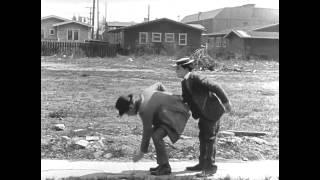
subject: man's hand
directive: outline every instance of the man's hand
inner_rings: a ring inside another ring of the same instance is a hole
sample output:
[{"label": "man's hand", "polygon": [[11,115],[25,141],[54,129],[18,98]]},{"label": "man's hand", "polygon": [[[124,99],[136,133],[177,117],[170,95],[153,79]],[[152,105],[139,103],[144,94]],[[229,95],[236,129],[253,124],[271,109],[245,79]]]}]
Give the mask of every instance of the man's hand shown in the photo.
[{"label": "man's hand", "polygon": [[227,113],[231,112],[232,108],[231,110],[231,106],[230,102],[225,103],[223,104],[225,109],[226,114]]},{"label": "man's hand", "polygon": [[133,162],[136,162],[142,159],[144,154],[144,153],[140,151],[136,151],[134,154],[133,158]]}]

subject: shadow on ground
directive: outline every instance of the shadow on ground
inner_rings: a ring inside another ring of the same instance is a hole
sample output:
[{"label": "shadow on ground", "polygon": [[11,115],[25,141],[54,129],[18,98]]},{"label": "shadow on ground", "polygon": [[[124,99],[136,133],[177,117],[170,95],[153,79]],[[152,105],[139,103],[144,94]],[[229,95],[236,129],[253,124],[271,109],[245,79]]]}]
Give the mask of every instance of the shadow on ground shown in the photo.
[{"label": "shadow on ground", "polygon": [[78,177],[71,177],[61,179],[63,180],[188,180],[199,179],[195,177],[195,172],[186,171],[174,172],[170,175],[156,176],[152,175],[151,176],[149,171],[135,170],[131,170],[127,171],[123,171],[120,173],[94,173]]}]

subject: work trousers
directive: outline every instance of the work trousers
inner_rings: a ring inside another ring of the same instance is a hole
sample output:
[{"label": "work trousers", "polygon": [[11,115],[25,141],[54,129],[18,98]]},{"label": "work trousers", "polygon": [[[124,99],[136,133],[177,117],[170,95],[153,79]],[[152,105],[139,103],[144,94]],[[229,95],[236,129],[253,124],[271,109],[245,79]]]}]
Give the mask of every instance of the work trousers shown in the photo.
[{"label": "work trousers", "polygon": [[219,120],[215,122],[211,120],[208,120],[204,118],[200,118],[199,121],[198,126],[200,131],[199,131],[200,151],[200,155],[199,159],[206,163],[206,165],[210,166],[214,164],[215,162],[216,151],[217,143],[217,136],[220,126],[220,120]]},{"label": "work trousers", "polygon": [[161,127],[155,127],[153,132],[152,137],[156,152],[157,158],[157,164],[161,165],[160,166],[164,165],[169,164],[168,156],[165,148],[165,144],[163,138],[168,135],[166,129],[160,126]]}]

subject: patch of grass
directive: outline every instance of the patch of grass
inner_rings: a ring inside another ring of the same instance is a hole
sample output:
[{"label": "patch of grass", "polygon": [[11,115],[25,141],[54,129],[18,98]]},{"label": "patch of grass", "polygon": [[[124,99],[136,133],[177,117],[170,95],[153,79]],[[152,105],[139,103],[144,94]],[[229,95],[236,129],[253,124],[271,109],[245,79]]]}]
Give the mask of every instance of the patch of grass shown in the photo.
[{"label": "patch of grass", "polygon": [[88,77],[90,75],[86,73],[83,73],[79,76],[84,77]]},{"label": "patch of grass", "polygon": [[[130,174],[126,175],[118,174],[120,175],[111,175],[103,177],[103,176],[98,177],[94,178],[85,178],[75,177],[61,178],[61,180],[108,180],[106,179],[111,180],[144,180],[149,179],[151,178],[147,176],[143,176],[137,177],[139,176],[134,176],[134,174]],[[214,178],[217,180],[251,180],[250,178],[246,177],[232,177],[229,175],[228,175],[224,177]],[[195,179],[199,179],[189,175],[187,176],[183,176],[179,178],[172,176],[173,177],[164,178],[169,180],[172,179],[182,179],[182,178],[187,180],[190,179],[190,180]],[[265,177],[264,180],[273,180],[277,178],[271,177]],[[46,180],[56,180],[54,179],[46,178]],[[159,177],[154,179],[164,179]],[[210,179],[212,178],[210,177],[208,178]],[[207,178],[203,178],[206,179],[208,179]],[[277,179],[279,179],[278,177]]]},{"label": "patch of grass", "polygon": [[[118,119],[116,110],[114,106],[117,98],[121,95],[132,93],[140,93],[141,90],[156,82],[162,82],[167,88],[167,89],[175,94],[181,94],[180,79],[176,77],[176,73],[170,65],[175,57],[147,55],[149,56],[133,57],[133,61],[128,61],[129,56],[119,56],[115,58],[89,58],[61,60],[57,60],[53,58],[48,60],[41,60],[42,64],[48,63],[55,64],[70,65],[73,70],[57,70],[47,69],[43,65],[41,69],[41,135],[60,135],[63,133],[48,130],[47,127],[58,120],[53,118],[64,118],[58,122],[65,124],[67,129],[75,129],[86,128],[90,122],[97,124],[98,132],[103,134],[116,136],[120,139],[131,134],[134,138],[129,139],[123,143],[133,147],[138,148],[141,140],[142,126],[141,120],[137,117],[130,117],[124,116]],[[247,69],[257,70],[256,73],[220,72],[198,72],[204,74],[224,88],[230,99],[234,112],[230,114],[226,114],[222,117],[220,130],[240,130],[263,131],[271,132],[271,137],[278,137],[279,131],[279,103],[278,99],[279,95],[279,64],[275,62],[263,61],[238,61],[230,60],[218,62],[230,66],[242,66]],[[190,118],[185,128],[184,135],[193,137],[193,143],[198,142],[198,120]],[[120,69],[119,71],[93,71],[83,72],[81,68],[92,68]],[[153,71],[121,71],[121,69],[143,69]],[[115,148],[114,151],[122,156],[123,151]],[[178,146],[178,149],[183,147]]]},{"label": "patch of grass", "polygon": [[60,110],[52,112],[51,112],[47,115],[51,118],[63,118],[67,117],[67,111],[66,111],[62,109],[60,109]]}]

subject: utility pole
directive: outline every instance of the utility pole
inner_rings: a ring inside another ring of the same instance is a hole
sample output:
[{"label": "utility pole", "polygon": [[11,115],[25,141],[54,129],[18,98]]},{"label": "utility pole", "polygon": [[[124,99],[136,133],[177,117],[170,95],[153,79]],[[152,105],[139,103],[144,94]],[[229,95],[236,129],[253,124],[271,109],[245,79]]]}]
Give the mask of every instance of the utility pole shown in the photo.
[{"label": "utility pole", "polygon": [[97,27],[96,38],[98,41],[99,37],[99,0],[97,0]]},{"label": "utility pole", "polygon": [[92,12],[90,11],[92,11],[92,7],[85,7],[90,9],[89,24],[91,24],[91,21],[92,17],[91,19],[92,15],[91,17]]},{"label": "utility pole", "polygon": [[107,31],[108,30],[107,17],[107,0],[105,0],[105,10],[104,23],[103,21],[104,27],[104,31]]},{"label": "utility pole", "polygon": [[93,41],[94,38],[94,22],[95,8],[95,0],[93,0],[93,7],[92,20],[92,32],[91,37]]},{"label": "utility pole", "polygon": [[107,17],[107,0],[105,0],[105,22],[103,23],[106,23],[107,19],[106,21]]},{"label": "utility pole", "polygon": [[150,20],[150,5],[148,5],[148,23]]}]

